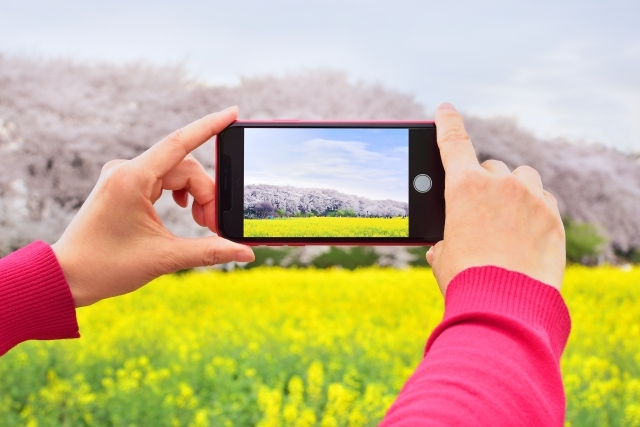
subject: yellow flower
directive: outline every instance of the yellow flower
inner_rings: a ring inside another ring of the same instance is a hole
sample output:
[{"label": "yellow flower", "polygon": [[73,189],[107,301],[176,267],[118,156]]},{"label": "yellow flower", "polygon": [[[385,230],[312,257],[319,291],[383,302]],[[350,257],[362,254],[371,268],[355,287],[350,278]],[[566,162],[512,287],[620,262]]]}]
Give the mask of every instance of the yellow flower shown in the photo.
[{"label": "yellow flower", "polygon": [[[421,359],[427,337],[442,318],[443,302],[430,269],[414,268],[401,271],[376,267],[348,270],[285,269],[273,267],[225,272],[207,271],[161,277],[138,292],[76,310],[83,339],[52,342],[26,342],[0,359],[0,419],[4,425],[57,425],[62,418],[69,425],[154,425],[159,419],[176,426],[244,426],[258,423],[259,427],[372,426],[379,421]],[[572,332],[560,365],[567,394],[567,426],[640,425],[640,268],[624,272],[614,267],[591,268],[572,266],[566,270],[562,293],[572,315]]]}]

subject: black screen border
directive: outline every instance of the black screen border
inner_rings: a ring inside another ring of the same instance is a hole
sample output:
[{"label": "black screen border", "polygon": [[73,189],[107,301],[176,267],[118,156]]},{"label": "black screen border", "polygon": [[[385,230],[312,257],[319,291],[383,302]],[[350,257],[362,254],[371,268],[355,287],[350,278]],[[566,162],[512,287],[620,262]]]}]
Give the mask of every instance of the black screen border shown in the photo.
[{"label": "black screen border", "polygon": [[[216,146],[217,218],[218,232],[221,236],[237,242],[252,245],[294,246],[301,245],[426,245],[442,240],[444,228],[444,172],[436,139],[436,130],[434,122],[310,122],[288,121],[258,122],[237,121],[221,132],[216,139]],[[409,237],[288,237],[284,238],[262,237],[243,237],[244,203],[244,128],[259,128],[404,128],[409,130]],[[426,193],[419,193],[410,189],[412,177],[419,173],[426,173],[432,178],[432,188]],[[229,206],[230,200],[231,210],[223,210]],[[428,144],[421,143],[426,137]],[[429,217],[424,216],[425,211]]]}]

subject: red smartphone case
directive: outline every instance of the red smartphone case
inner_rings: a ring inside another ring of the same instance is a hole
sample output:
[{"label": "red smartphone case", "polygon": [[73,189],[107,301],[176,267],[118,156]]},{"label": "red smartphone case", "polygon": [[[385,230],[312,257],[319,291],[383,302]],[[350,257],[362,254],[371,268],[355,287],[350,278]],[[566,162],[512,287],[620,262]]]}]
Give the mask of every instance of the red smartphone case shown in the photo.
[{"label": "red smartphone case", "polygon": [[[430,241],[412,242],[407,240],[406,242],[396,241],[382,241],[380,240],[372,241],[373,238],[364,238],[345,241],[345,238],[328,238],[322,241],[315,241],[311,240],[303,242],[298,241],[260,242],[241,241],[240,243],[250,246],[305,246],[309,245],[326,246],[430,246],[438,242],[436,240]],[[237,126],[249,125],[258,127],[262,125],[271,126],[278,123],[283,124],[287,123],[305,126],[331,127],[333,125],[341,126],[348,125],[351,127],[365,126],[374,124],[378,126],[391,125],[397,126],[399,125],[414,126],[435,125],[434,121],[418,121],[414,120],[398,121],[307,121],[292,119],[275,119],[270,121],[266,120],[236,120],[230,126],[236,125]],[[220,152],[218,145],[218,134],[214,138],[214,167],[217,172],[220,163]],[[214,225],[217,234],[226,238],[230,238],[220,233],[218,213],[216,210]],[[218,196],[218,179],[214,179],[215,195]]]}]

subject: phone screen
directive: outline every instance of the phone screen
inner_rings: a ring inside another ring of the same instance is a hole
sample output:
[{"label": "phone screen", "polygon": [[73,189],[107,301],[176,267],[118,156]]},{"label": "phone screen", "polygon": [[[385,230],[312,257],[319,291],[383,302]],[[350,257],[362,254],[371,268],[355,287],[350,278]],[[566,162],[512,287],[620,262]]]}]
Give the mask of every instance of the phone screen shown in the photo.
[{"label": "phone screen", "polygon": [[244,132],[244,187],[243,220],[244,237],[409,237],[409,129],[321,128],[246,128]]},{"label": "phone screen", "polygon": [[366,127],[343,124],[320,126],[309,123],[285,125],[269,123],[237,122],[221,134],[218,147],[221,164],[219,173],[220,191],[219,228],[223,236],[241,241],[259,243],[348,243],[359,244],[371,242],[407,244],[433,242],[441,239],[444,225],[444,175],[433,124],[372,124]]}]

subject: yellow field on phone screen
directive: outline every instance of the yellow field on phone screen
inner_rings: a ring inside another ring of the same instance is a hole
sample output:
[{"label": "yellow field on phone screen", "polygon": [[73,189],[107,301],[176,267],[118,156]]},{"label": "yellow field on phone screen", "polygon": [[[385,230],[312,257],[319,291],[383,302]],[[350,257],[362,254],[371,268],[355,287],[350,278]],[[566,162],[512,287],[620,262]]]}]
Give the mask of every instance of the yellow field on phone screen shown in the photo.
[{"label": "yellow field on phone screen", "polygon": [[251,237],[408,237],[408,218],[397,217],[393,218],[323,217],[303,217],[298,218],[250,219],[244,219],[244,237]]}]

